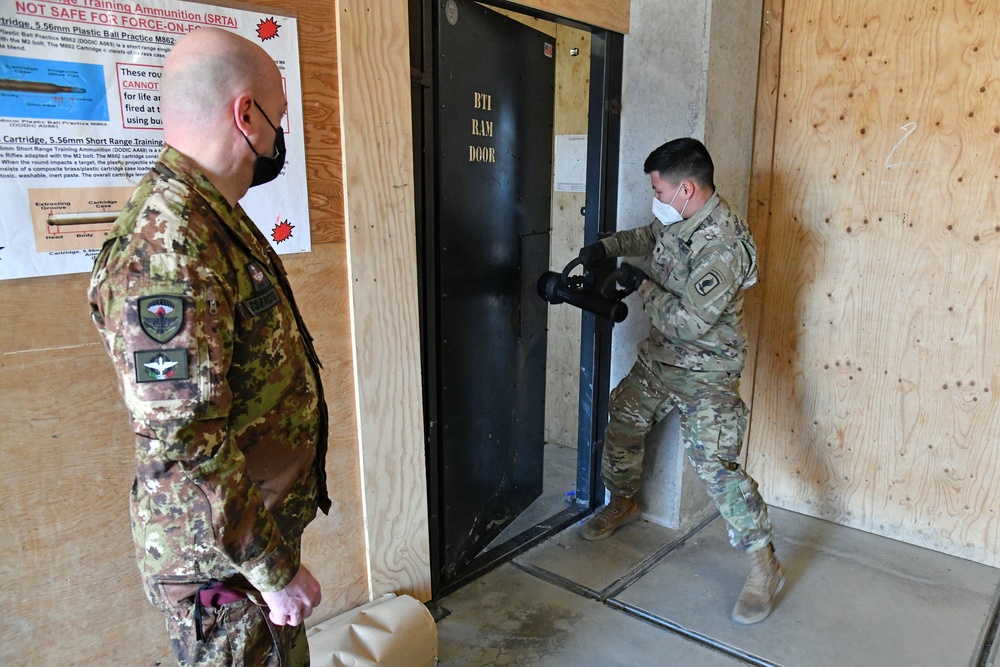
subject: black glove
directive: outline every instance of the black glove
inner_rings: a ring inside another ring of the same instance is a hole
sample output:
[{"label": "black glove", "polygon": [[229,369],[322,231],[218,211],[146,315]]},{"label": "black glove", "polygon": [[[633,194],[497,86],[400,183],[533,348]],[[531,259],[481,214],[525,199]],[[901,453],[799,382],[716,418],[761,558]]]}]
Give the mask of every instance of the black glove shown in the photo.
[{"label": "black glove", "polygon": [[583,264],[584,270],[589,270],[593,265],[607,257],[606,249],[603,243],[599,241],[593,244],[581,248],[578,257],[583,259]]},{"label": "black glove", "polygon": [[649,277],[639,268],[624,261],[619,268],[617,274],[617,283],[619,284],[629,292],[635,292],[643,282]]}]

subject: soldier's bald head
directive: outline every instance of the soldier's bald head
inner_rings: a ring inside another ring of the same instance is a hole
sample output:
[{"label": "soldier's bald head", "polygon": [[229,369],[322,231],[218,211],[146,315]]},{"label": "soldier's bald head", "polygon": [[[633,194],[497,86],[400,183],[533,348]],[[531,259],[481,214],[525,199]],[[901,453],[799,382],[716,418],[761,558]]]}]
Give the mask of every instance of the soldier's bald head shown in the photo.
[{"label": "soldier's bald head", "polygon": [[175,45],[166,59],[161,86],[161,112],[168,143],[171,130],[183,126],[187,132],[193,127],[206,128],[223,121],[229,113],[232,101],[240,94],[247,93],[254,97],[281,85],[280,71],[264,50],[252,42],[231,32],[215,28],[201,28],[185,36]]}]

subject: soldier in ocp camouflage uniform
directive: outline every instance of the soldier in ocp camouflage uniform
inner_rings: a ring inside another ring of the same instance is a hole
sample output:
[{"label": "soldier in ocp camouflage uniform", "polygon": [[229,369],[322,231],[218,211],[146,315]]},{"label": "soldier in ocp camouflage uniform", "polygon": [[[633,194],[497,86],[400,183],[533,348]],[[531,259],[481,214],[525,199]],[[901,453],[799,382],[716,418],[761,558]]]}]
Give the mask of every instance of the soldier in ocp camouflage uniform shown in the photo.
[{"label": "soldier in ocp camouflage uniform", "polygon": [[679,411],[681,435],[687,456],[727,524],[732,545],[750,556],[751,572],[732,614],[737,623],[756,623],[768,615],[785,576],[774,554],[767,510],[754,482],[738,462],[749,412],[738,392],[747,346],[743,328],[742,291],[757,283],[757,250],[746,223],[714,191],[714,165],[703,143],[690,138],[671,141],[651,152],[644,165],[654,191],[653,212],[658,220],[638,229],[621,231],[580,251],[587,267],[606,257],[652,256],[651,277],[632,264],[622,263],[620,283],[637,290],[652,326],[648,338],[639,345],[636,364],[611,394],[609,421],[605,436],[602,475],[612,495],[611,502],[587,522],[580,534],[587,540],[600,540],[639,516],[639,507],[633,498],[639,487],[646,434],[675,408]]},{"label": "soldier in ocp camouflage uniform", "polygon": [[279,69],[260,47],[229,32],[204,27],[180,40],[168,57],[161,86],[161,108],[167,145],[118,218],[95,263],[89,293],[94,321],[105,340],[136,435],[136,476],[131,493],[132,528],[146,595],[165,614],[172,648],[180,665],[309,665],[303,620],[320,601],[320,586],[300,560],[301,535],[318,510],[329,511],[325,474],[327,416],[316,353],[295,304],[280,260],[237,202],[250,187],[277,177],[285,157],[281,120],[286,106]]}]

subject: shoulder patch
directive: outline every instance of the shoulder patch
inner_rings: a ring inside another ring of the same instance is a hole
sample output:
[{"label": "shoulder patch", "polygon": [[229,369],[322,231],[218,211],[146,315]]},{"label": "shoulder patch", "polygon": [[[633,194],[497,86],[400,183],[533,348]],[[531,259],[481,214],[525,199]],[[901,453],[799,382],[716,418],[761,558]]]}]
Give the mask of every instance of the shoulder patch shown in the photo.
[{"label": "shoulder patch", "polygon": [[245,265],[255,294],[244,302],[251,314],[257,315],[266,310],[275,306],[281,301],[276,289],[258,263],[251,261]]},{"label": "shoulder patch", "polygon": [[706,296],[709,294],[723,283],[722,277],[717,270],[711,269],[706,273],[699,277],[695,285],[695,290],[702,296]]},{"label": "shoulder patch", "polygon": [[250,261],[245,267],[251,280],[252,285],[255,293],[259,293],[265,291],[271,287],[271,283],[264,272],[256,262]]},{"label": "shoulder patch", "polygon": [[138,299],[137,306],[140,326],[144,332],[154,340],[161,344],[167,342],[180,332],[183,324],[184,304],[183,299],[177,296],[161,295],[155,295]]},{"label": "shoulder patch", "polygon": [[140,383],[157,382],[171,380],[187,380],[189,376],[187,358],[187,349],[170,349],[168,350],[159,350],[139,351],[135,352],[136,382]]},{"label": "shoulder patch", "polygon": [[737,281],[732,266],[728,263],[726,255],[719,255],[702,262],[692,273],[686,287],[686,297],[697,310],[706,312],[721,312],[729,301],[729,296],[734,294],[741,281]]}]

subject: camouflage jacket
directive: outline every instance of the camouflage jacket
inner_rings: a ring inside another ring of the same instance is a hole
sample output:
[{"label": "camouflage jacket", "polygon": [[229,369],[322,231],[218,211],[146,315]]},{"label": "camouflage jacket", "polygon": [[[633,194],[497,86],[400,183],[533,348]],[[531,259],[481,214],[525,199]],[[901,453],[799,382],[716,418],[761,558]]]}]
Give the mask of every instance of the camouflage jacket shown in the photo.
[{"label": "camouflage jacket", "polygon": [[650,279],[656,286],[643,292],[643,308],[650,318],[652,326],[649,337],[639,345],[639,357],[691,370],[741,372],[744,364],[747,344],[743,323],[743,291],[757,282],[758,272],[756,247],[746,223],[716,194],[690,219],[668,225],[656,221],[645,227],[621,231],[603,240],[608,256],[652,256]]},{"label": "camouflage jacket", "polygon": [[140,568],[152,601],[160,584],[194,582],[242,575],[259,591],[281,590],[298,570],[301,533],[320,507],[327,512],[325,459],[328,422],[315,351],[297,310],[279,258],[239,205],[232,207],[190,159],[167,145],[120,215],[95,262],[89,292],[93,318],[112,359],[136,438],[136,476],[131,496],[132,524]]}]

